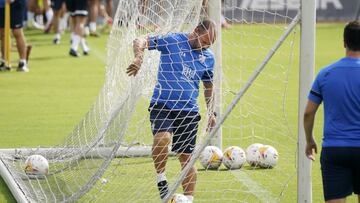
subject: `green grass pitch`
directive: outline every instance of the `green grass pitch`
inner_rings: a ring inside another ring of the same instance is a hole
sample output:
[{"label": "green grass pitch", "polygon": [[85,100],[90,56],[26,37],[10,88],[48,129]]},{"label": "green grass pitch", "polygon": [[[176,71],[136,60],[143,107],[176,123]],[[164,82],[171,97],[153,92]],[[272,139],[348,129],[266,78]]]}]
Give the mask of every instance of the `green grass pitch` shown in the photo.
[{"label": "green grass pitch", "polygon": [[[0,73],[0,133],[1,139],[0,148],[51,146],[61,143],[85,114],[93,103],[103,83],[106,57],[105,49],[107,40],[105,35],[100,38],[90,38],[89,42],[92,49],[91,55],[77,59],[68,57],[69,41],[69,34],[64,36],[60,45],[56,46],[52,44],[52,35],[45,35],[35,30],[28,30],[26,34],[27,40],[33,47],[29,64],[30,72],[25,74],[13,71],[9,73]],[[344,24],[318,24],[316,40],[316,73],[322,67],[344,56],[344,52],[342,40],[342,32]],[[313,187],[313,202],[322,202],[323,198],[319,159],[319,154],[313,165],[312,181]],[[0,202],[16,202],[4,182],[0,177]],[[319,145],[321,145],[322,129],[322,108],[316,119],[315,134]],[[216,173],[199,170],[199,177],[210,177],[223,180],[227,178],[226,174]],[[286,196],[296,197],[295,182],[288,187],[294,188],[292,192],[288,192]],[[144,166],[148,165],[152,171],[152,163],[145,161]],[[12,57],[17,59],[17,53],[13,52]],[[223,48],[226,55],[227,47],[224,43]],[[199,184],[198,189],[204,190],[203,185]],[[355,201],[355,197],[350,197],[349,202]],[[299,60],[295,59],[293,63],[297,66]],[[149,177],[149,183],[153,181],[153,177]],[[220,194],[213,194],[215,199]],[[270,99],[273,95],[265,95]],[[255,169],[252,173],[260,173]],[[215,184],[211,187],[221,187]],[[195,198],[201,199],[201,196]],[[235,25],[232,29],[236,29]]]}]

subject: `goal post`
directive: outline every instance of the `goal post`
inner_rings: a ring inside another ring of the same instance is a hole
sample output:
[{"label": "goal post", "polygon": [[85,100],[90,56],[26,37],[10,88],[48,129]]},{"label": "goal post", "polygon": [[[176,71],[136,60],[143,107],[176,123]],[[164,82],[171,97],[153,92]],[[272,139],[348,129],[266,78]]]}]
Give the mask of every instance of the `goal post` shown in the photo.
[{"label": "goal post", "polygon": [[[216,26],[217,34],[217,38],[215,42],[212,46],[212,51],[214,52],[215,58],[215,76],[214,83],[215,89],[214,94],[215,94],[214,98],[215,102],[214,107],[215,112],[219,115],[221,115],[222,111],[221,106],[222,97],[221,93],[222,85],[221,79],[222,75],[221,67],[222,63],[222,48],[221,43],[222,39],[221,26],[221,18],[222,8],[221,10],[222,5],[222,1],[216,0],[209,0],[208,6],[209,14],[209,18],[215,22]],[[222,133],[221,126],[217,131],[216,135],[211,139],[210,144],[218,147],[222,150]]]},{"label": "goal post", "polygon": [[312,202],[312,190],[311,167],[311,161],[306,157],[305,152],[306,141],[305,138],[305,133],[303,125],[303,116],[307,101],[307,96],[311,87],[312,82],[314,77],[315,55],[315,36],[316,14],[316,2],[311,0],[301,0],[301,20],[300,53],[300,58],[299,81],[299,95],[298,118],[298,188],[298,203]]}]

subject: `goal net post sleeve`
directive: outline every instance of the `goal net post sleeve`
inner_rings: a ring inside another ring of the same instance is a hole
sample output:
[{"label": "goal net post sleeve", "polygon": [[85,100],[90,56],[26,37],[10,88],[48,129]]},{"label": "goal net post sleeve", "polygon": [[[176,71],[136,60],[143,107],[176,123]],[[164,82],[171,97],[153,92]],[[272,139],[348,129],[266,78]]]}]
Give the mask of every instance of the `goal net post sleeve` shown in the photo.
[{"label": "goal net post sleeve", "polygon": [[298,158],[298,185],[297,189],[298,199],[298,203],[312,202],[312,197],[311,160],[306,157],[305,152],[306,141],[305,137],[305,133],[303,123],[303,116],[307,101],[307,96],[311,88],[314,76],[314,69],[315,63],[314,59],[315,53],[315,36],[316,14],[316,2],[311,0],[301,0],[301,19],[300,54],[299,84],[298,128],[298,150],[297,148]]}]

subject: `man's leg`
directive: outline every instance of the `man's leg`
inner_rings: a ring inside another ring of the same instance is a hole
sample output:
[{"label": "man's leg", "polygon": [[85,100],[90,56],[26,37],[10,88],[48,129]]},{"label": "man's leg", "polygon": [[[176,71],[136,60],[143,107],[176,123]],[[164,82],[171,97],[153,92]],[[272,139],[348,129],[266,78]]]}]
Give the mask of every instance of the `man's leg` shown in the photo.
[{"label": "man's leg", "polygon": [[46,25],[45,26],[45,33],[49,33],[51,29],[52,24],[52,20],[54,16],[54,14],[53,10],[50,5],[48,0],[43,0],[44,10],[45,10],[45,14],[47,21]]},{"label": "man's leg", "polygon": [[112,17],[113,13],[113,0],[106,0],[106,11],[110,18],[111,17],[112,19],[113,15]]},{"label": "man's leg", "polygon": [[22,28],[18,28],[20,29],[13,29],[13,34],[16,41],[17,49],[19,54],[19,58],[22,59],[26,59],[26,43],[24,33]]},{"label": "man's leg", "polygon": [[157,173],[163,173],[165,170],[165,168],[168,156],[168,146],[170,143],[170,133],[168,132],[160,132],[156,134],[155,133],[152,150],[152,155],[155,167]]},{"label": "man's leg", "polygon": [[1,56],[0,67],[0,71],[9,71],[10,69],[10,68],[5,66],[4,53],[4,29],[2,28],[0,28],[0,32],[1,48]]},{"label": "man's leg", "polygon": [[4,28],[0,28],[0,32],[1,44],[1,56],[3,60],[4,56],[4,39],[5,41],[4,36],[5,38],[4,33]]},{"label": "man's leg", "polygon": [[97,26],[97,25],[96,21],[98,16],[99,8],[99,0],[89,0],[89,22],[90,36],[98,37],[100,35],[96,32]]},{"label": "man's leg", "polygon": [[[183,191],[184,191],[184,195],[187,196],[190,201],[194,200],[193,199],[193,195],[195,190],[197,175],[197,171],[195,167],[196,166],[193,166],[188,173],[182,183]],[[182,169],[184,168],[190,159],[191,158],[191,154],[187,153],[181,153],[179,156],[179,160],[181,164]]]},{"label": "man's leg", "polygon": [[162,199],[167,195],[168,191],[168,185],[165,174],[165,168],[168,156],[168,147],[170,143],[170,138],[171,134],[168,132],[159,132],[154,135],[154,137],[152,151],[152,155],[156,172],[157,174],[157,183],[160,194],[161,199]]},{"label": "man's leg", "polygon": [[19,29],[13,29],[13,35],[16,41],[17,48],[19,56],[20,59],[18,69],[16,70],[23,72],[28,72],[27,66],[26,55],[26,43],[24,34],[22,28],[17,28]]},{"label": "man's leg", "polygon": [[334,199],[326,201],[326,203],[345,203],[346,202],[346,198],[341,198],[339,199]]},{"label": "man's leg", "polygon": [[59,24],[61,16],[61,10],[55,10],[54,12],[54,16],[52,20],[52,24],[54,29],[55,35],[54,40],[53,38],[53,43],[55,44],[59,44],[60,42],[61,36]]}]

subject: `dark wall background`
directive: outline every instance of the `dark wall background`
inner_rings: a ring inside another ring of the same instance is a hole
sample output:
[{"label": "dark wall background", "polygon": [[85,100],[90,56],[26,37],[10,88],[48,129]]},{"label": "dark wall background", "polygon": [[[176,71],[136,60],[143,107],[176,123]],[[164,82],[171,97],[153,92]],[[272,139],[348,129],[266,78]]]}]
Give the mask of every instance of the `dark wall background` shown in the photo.
[{"label": "dark wall background", "polygon": [[[296,15],[296,11],[299,7],[300,3],[300,0],[223,0],[223,11],[226,17],[235,21],[245,20],[249,21],[253,20],[254,21],[274,21],[274,13],[276,13],[276,17],[275,21],[282,21],[287,20],[286,16],[294,17]],[[360,0],[313,0],[316,1],[317,13],[317,21],[347,21],[355,19],[356,14],[360,6]],[[116,10],[119,0],[113,0],[114,6],[114,10]],[[267,10],[271,13],[264,13],[263,10]]]}]

